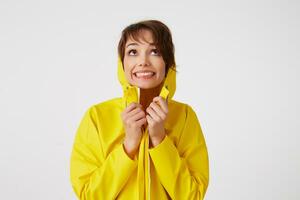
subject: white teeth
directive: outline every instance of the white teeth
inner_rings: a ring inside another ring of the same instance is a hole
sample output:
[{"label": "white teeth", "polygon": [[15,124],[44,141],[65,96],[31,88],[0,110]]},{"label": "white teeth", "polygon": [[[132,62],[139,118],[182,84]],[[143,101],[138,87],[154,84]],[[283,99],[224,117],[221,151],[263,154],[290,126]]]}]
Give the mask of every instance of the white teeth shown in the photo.
[{"label": "white teeth", "polygon": [[150,77],[154,75],[154,72],[138,72],[136,73],[135,73],[138,78],[141,77]]}]

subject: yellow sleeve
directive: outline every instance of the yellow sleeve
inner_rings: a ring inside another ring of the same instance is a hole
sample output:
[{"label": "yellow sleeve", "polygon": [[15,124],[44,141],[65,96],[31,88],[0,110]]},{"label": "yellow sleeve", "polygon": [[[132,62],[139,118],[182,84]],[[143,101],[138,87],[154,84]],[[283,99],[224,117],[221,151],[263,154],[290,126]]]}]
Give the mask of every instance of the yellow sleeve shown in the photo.
[{"label": "yellow sleeve", "polygon": [[185,123],[177,148],[174,144],[170,137],[166,136],[160,144],[149,150],[150,155],[161,183],[164,187],[172,199],[194,199],[203,200],[209,183],[209,165],[208,154],[205,140],[197,116],[191,107],[187,105],[187,111]]},{"label": "yellow sleeve", "polygon": [[76,134],[71,155],[70,170],[70,176],[73,189],[77,196],[80,200],[103,199],[115,199],[130,176],[137,166],[137,160],[131,160],[124,151],[122,144],[119,144],[105,159],[103,153],[99,136],[101,134],[101,128],[95,121],[97,115],[92,106],[85,114],[80,124]]}]

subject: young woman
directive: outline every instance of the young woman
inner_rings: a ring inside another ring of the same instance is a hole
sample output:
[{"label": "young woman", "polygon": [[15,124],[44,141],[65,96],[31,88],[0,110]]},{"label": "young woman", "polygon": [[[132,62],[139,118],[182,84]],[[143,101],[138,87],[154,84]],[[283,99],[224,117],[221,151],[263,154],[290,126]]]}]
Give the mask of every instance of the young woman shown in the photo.
[{"label": "young woman", "polygon": [[147,20],[129,25],[123,30],[118,47],[118,77],[123,89],[123,97],[111,99],[91,106],[86,112],[80,124],[76,134],[71,157],[71,182],[76,195],[82,200],[115,199],[153,199],[157,200],[170,199],[203,199],[209,183],[209,164],[207,148],[200,124],[194,111],[191,106],[172,99],[176,88],[176,67],[174,55],[174,48],[171,33],[167,26],[158,20]]}]

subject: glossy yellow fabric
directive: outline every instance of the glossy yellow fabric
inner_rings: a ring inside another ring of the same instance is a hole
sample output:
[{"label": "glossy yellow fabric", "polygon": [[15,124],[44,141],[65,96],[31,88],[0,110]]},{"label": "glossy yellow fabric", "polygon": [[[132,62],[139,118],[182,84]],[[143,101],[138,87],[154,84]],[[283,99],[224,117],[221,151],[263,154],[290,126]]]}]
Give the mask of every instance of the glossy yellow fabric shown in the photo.
[{"label": "glossy yellow fabric", "polygon": [[172,98],[176,89],[176,74],[173,70],[169,70],[160,93],[168,102],[169,113],[165,125],[167,135],[161,143],[153,148],[149,149],[149,138],[147,129],[143,131],[143,135],[138,154],[133,160],[129,158],[125,152],[122,144],[125,134],[120,115],[127,105],[133,102],[138,102],[138,88],[129,84],[125,77],[121,60],[118,57],[118,77],[123,89],[123,97],[111,99],[94,105],[87,109],[77,131],[74,142],[71,157],[70,179],[74,190],[79,199],[84,200],[99,200],[122,199],[126,200],[145,199],[163,200],[166,199],[177,199],[184,200],[197,199],[202,200],[206,192],[209,181],[209,164],[207,148],[200,124],[194,111],[189,105],[173,100]]}]

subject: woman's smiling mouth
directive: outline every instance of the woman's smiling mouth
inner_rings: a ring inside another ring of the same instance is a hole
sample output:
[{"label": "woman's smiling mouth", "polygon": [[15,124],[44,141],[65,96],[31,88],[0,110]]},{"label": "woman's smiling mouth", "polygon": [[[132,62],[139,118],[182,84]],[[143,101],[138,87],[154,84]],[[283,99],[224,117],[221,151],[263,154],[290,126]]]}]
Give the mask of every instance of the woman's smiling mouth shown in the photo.
[{"label": "woman's smiling mouth", "polygon": [[154,78],[155,72],[149,71],[139,71],[141,72],[137,72],[133,73],[136,78],[141,79],[151,79],[153,76]]}]

